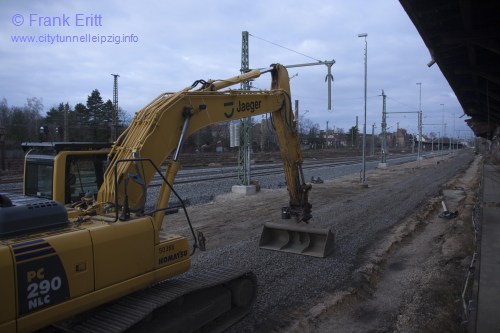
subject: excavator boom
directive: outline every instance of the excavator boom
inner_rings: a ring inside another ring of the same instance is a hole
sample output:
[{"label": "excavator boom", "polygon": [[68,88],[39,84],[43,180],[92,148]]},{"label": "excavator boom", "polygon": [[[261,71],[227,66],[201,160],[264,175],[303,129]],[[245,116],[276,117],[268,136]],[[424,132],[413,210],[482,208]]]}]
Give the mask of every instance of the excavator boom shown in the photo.
[{"label": "excavator boom", "polygon": [[[307,221],[311,218],[310,207],[307,197],[311,185],[306,185],[301,176],[302,161],[296,125],[291,108],[289,78],[286,69],[280,65],[276,65],[269,69],[272,75],[272,89],[268,91],[218,90],[257,77],[263,72],[255,70],[230,79],[205,82],[201,90],[194,91],[192,86],[174,94],[165,93],[157,97],[154,101],[138,112],[132,123],[127,130],[116,142],[110,154],[111,158],[110,168],[106,171],[103,184],[98,192],[98,202],[111,205],[120,209],[124,207],[132,212],[144,213],[147,187],[156,171],[151,165],[141,164],[133,160],[142,157],[148,157],[156,165],[160,165],[171,155],[172,161],[167,172],[166,178],[172,185],[179,166],[179,155],[184,139],[202,128],[212,124],[267,113],[271,113],[279,142],[290,199],[290,207],[292,214],[302,221]],[[162,225],[164,214],[162,208],[166,207],[170,196],[170,188],[165,185],[160,192],[156,207],[155,219],[158,228]]]},{"label": "excavator boom", "polygon": [[[129,128],[118,140],[111,153],[112,159],[111,164],[117,167],[107,169],[104,182],[99,192],[98,201],[112,206],[124,211],[124,217],[133,212],[145,213],[147,187],[155,171],[150,165],[139,164],[135,159],[146,156],[156,165],[160,165],[171,154],[172,159],[166,174],[166,182],[162,186],[153,215],[157,229],[161,228],[165,212],[171,193],[171,186],[180,167],[179,157],[184,139],[198,130],[211,124],[267,113],[271,114],[278,139],[285,177],[290,198],[286,213],[298,222],[307,222],[312,218],[311,205],[308,200],[311,184],[306,184],[302,170],[302,160],[296,122],[292,111],[289,78],[286,68],[280,65],[274,65],[264,71],[255,70],[226,80],[204,81],[194,82],[203,84],[201,89],[193,91],[195,85],[186,88],[175,94],[162,94],[137,114]],[[262,248],[284,251],[321,257],[327,256],[333,249],[333,234],[328,230],[319,230],[313,227],[295,226],[290,229],[285,223],[281,226],[274,224],[264,227],[260,243]],[[272,78],[271,90],[265,91],[219,90],[241,82],[259,77],[263,72],[271,72]]]}]

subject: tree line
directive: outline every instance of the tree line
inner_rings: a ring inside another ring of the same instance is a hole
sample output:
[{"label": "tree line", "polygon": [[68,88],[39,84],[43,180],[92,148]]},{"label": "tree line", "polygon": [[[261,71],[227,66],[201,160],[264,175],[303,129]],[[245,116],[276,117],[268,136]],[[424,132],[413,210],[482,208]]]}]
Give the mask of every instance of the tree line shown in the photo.
[{"label": "tree line", "polygon": [[[72,107],[67,101],[51,107],[47,113],[43,115],[44,107],[42,98],[35,97],[29,98],[24,106],[9,106],[6,97],[0,101],[0,128],[1,140],[7,148],[18,148],[22,142],[33,141],[92,141],[105,142],[111,140],[111,127],[113,123],[113,104],[110,100],[104,101],[98,89],[94,89],[88,96],[86,103],[79,103]],[[117,133],[121,132],[124,128],[126,116],[123,110],[119,109],[116,116]]]},{"label": "tree line", "polygon": [[[112,142],[113,110],[114,106],[111,100],[104,101],[99,91],[95,88],[87,97],[86,103],[78,103],[73,107],[67,101],[51,107],[47,113],[43,115],[44,108],[42,98],[28,98],[24,106],[10,106],[4,97],[0,102],[0,141],[6,149],[19,149],[22,142],[31,141],[63,141],[80,142],[84,141],[99,142]],[[298,127],[301,144],[306,146],[315,147],[355,148],[360,146],[360,136],[357,126],[351,127],[346,134],[342,128],[325,131],[321,130],[319,124],[313,122],[308,118],[300,117]],[[186,149],[193,152],[200,151],[216,151],[222,147],[225,151],[229,146],[229,129],[228,124],[217,124],[205,128],[191,136],[186,142]],[[255,116],[252,120],[252,146],[254,151],[278,151],[277,138],[272,128],[272,124],[268,119],[257,121]],[[123,110],[119,109],[116,118],[116,135],[118,136],[128,125],[129,120]]]}]

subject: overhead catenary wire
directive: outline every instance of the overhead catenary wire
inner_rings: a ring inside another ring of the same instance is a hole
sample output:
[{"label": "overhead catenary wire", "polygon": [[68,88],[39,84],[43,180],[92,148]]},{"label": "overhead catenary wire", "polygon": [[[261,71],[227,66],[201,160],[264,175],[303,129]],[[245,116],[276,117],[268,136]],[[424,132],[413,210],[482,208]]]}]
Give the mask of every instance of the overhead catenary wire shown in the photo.
[{"label": "overhead catenary wire", "polygon": [[255,38],[263,41],[276,46],[287,50],[303,56],[316,61],[321,62],[321,60],[315,58],[305,54],[292,49],[270,41],[252,34],[250,32],[249,35]]},{"label": "overhead catenary wire", "polygon": [[[315,61],[314,63],[297,64],[289,65],[283,65],[287,68],[292,68],[310,66],[322,65],[326,65],[328,69],[328,73],[324,81],[328,83],[328,110],[331,110],[331,84],[334,79],[331,73],[331,68],[334,63],[335,65],[335,60],[327,61],[323,61],[313,57],[306,54],[284,46],[255,35],[250,34],[248,31],[245,31],[246,40],[248,43],[248,37],[250,36],[286,50],[306,57]],[[263,67],[258,69],[263,70]],[[243,65],[242,68],[243,71]]]},{"label": "overhead catenary wire", "polygon": [[395,102],[413,111],[418,109],[418,107],[409,105],[410,104],[407,104],[391,97],[387,96],[387,99],[391,99],[390,100]]}]

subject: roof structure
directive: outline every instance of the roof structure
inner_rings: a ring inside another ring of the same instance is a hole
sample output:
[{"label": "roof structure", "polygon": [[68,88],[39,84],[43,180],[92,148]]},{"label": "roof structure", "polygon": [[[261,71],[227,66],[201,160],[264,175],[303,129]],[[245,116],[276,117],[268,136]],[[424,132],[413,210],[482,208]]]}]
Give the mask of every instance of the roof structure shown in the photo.
[{"label": "roof structure", "polygon": [[437,64],[453,90],[467,117],[466,121],[476,135],[482,137],[490,139],[495,135],[496,130],[500,125],[500,0],[400,0],[401,4],[414,24],[430,52],[430,60],[428,67]]}]

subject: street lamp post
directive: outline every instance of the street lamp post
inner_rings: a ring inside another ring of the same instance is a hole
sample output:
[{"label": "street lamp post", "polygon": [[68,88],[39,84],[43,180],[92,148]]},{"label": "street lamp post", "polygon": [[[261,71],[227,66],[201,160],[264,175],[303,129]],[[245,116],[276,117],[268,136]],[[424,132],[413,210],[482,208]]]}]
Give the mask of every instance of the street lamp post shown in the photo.
[{"label": "street lamp post", "polygon": [[[453,113],[453,136],[457,135],[456,134],[455,129],[455,113]],[[450,146],[451,146],[450,149],[453,153],[453,141],[451,139],[452,136],[450,134],[450,143],[451,141]]]},{"label": "street lamp post", "polygon": [[442,133],[441,140],[441,151],[444,151],[444,139],[445,131],[444,114],[444,104],[440,104],[442,107],[442,130],[441,135]]},{"label": "street lamp post", "polygon": [[415,83],[420,86],[419,100],[419,104],[418,123],[419,136],[418,147],[418,151],[417,160],[420,161],[421,159],[421,155],[422,135],[422,112],[421,103],[422,87],[422,83],[418,82],[420,83]]},{"label": "street lamp post", "polygon": [[[447,134],[447,128],[448,124],[446,123],[444,123],[444,128],[443,143],[443,151],[444,149],[444,139]],[[450,138],[448,138],[448,142],[450,143]],[[449,151],[449,146],[448,149]]]},{"label": "street lamp post", "polygon": [[366,124],[367,102],[367,33],[362,33],[357,36],[365,39],[365,43],[364,66],[364,113],[363,136],[362,160],[363,167],[362,174],[362,185],[365,186],[366,162],[365,158],[366,154]]}]

